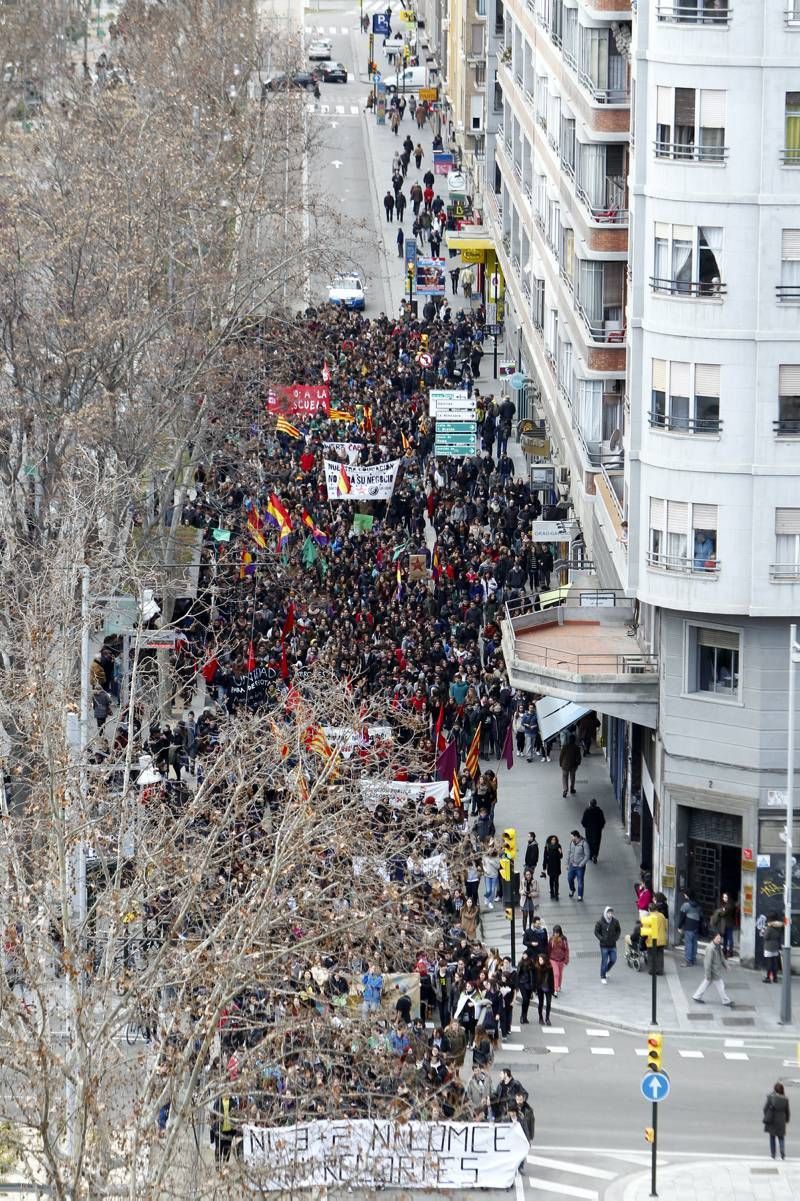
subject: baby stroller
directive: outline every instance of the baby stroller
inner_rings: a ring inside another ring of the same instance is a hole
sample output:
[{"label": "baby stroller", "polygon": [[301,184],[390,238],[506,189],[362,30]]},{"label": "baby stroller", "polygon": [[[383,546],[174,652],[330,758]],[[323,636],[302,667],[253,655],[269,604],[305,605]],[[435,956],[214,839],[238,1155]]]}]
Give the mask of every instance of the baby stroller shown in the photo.
[{"label": "baby stroller", "polygon": [[646,965],[646,948],[642,943],[640,922],[637,922],[632,933],[625,936],[625,957],[628,967],[638,972]]}]

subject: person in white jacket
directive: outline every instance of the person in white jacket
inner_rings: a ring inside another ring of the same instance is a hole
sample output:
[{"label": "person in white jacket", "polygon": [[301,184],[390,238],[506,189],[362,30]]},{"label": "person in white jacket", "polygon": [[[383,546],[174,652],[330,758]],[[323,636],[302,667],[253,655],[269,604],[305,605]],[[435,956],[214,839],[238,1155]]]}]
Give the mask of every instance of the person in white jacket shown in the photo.
[{"label": "person in white jacket", "polygon": [[487,845],[482,858],[482,869],[484,881],[486,909],[493,910],[495,900],[498,896],[500,859],[496,844],[492,841]]}]

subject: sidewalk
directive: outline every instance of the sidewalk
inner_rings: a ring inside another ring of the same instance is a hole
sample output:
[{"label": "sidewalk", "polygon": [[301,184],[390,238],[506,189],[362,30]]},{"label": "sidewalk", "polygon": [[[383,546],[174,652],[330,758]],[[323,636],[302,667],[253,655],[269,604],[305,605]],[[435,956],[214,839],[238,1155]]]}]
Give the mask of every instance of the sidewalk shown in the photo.
[{"label": "sidewalk", "polygon": [[[495,817],[498,836],[505,827],[517,828],[517,870],[523,871],[528,831],[535,830],[542,853],[546,838],[554,832],[560,839],[565,857],[571,829],[580,829],[583,811],[594,796],[605,813],[606,822],[598,863],[587,865],[584,901],[570,900],[564,868],[558,903],[549,899],[548,880],[539,878],[542,920],[549,932],[559,922],[570,943],[571,961],[552,1011],[637,1030],[649,1028],[651,1011],[651,978],[644,970],[637,973],[625,964],[624,935],[630,932],[636,919],[634,884],[640,875],[637,848],[626,842],[603,751],[595,746],[577,771],[577,796],[562,798],[557,752],[551,763],[529,763],[517,756],[511,773],[503,764],[481,761],[481,767],[495,769],[499,780],[499,799]],[[671,1033],[786,1037],[796,1038],[800,1029],[797,1023],[784,1027],[778,1024],[780,988],[762,983],[760,972],[744,969],[733,960],[725,984],[736,1008],[722,1008],[713,992],[707,993],[705,1006],[693,1002],[692,995],[702,977],[702,966],[684,968],[682,949],[666,948],[664,976],[658,979],[658,1022],[663,1031]],[[622,929],[617,962],[604,987],[599,981],[599,947],[592,931],[606,904],[613,907]],[[510,947],[510,924],[505,918],[501,902],[483,916],[485,942],[506,952]],[[516,951],[519,957],[523,948],[520,916],[517,912]]]},{"label": "sidewalk", "polygon": [[[657,1182],[658,1196],[674,1201],[796,1201],[800,1196],[800,1162],[773,1161],[769,1158],[767,1136],[764,1135],[764,1159],[726,1161],[722,1159],[695,1160],[659,1168]],[[611,1183],[605,1193],[605,1201],[650,1201],[650,1174],[649,1170]]]}]

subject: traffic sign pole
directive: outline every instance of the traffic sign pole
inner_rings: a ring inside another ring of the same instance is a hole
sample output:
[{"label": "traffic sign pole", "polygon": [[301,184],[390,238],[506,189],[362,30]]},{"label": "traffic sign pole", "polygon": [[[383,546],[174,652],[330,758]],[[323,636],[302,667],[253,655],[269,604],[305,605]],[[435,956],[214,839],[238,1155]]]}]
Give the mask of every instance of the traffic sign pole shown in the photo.
[{"label": "traffic sign pole", "polygon": [[651,1191],[650,1196],[654,1198],[658,1197],[657,1190],[657,1164],[658,1120],[658,1103],[653,1100],[652,1107],[652,1120],[653,1138],[651,1146]]}]

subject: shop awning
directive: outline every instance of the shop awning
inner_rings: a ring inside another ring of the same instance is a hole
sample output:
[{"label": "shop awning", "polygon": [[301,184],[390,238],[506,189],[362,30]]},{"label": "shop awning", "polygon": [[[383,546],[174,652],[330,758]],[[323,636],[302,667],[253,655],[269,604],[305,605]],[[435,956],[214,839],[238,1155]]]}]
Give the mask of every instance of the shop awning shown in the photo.
[{"label": "shop awning", "polygon": [[445,242],[449,249],[456,250],[481,251],[494,250],[494,241],[489,233],[474,228],[457,231],[445,231]]}]

